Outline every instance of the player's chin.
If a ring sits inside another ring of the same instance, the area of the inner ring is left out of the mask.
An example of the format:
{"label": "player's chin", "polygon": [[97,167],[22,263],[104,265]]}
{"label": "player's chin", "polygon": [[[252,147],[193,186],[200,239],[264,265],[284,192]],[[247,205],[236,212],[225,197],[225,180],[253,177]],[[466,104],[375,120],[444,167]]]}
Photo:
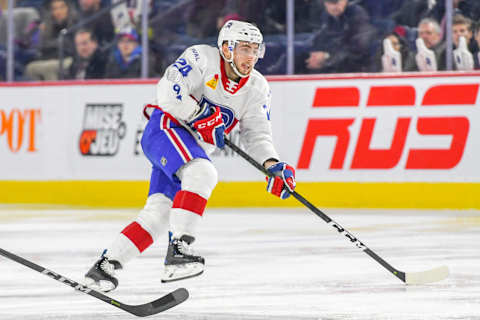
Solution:
{"label": "player's chin", "polygon": [[240,71],[242,74],[246,76],[250,74],[253,68],[254,67],[242,67]]}

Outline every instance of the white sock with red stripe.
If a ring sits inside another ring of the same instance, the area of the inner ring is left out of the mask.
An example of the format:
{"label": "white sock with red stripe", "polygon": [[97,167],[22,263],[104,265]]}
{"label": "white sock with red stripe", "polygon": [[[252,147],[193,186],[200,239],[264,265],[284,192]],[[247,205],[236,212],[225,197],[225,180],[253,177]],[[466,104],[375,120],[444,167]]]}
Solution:
{"label": "white sock with red stripe", "polygon": [[179,238],[183,235],[187,235],[194,236],[196,232],[197,227],[201,220],[207,201],[208,200],[195,193],[183,190],[180,190],[175,196],[171,212],[171,228],[174,238]]}
{"label": "white sock with red stripe", "polygon": [[117,260],[123,266],[131,260],[138,256],[140,252],[133,242],[121,232],[116,238],[112,244],[108,247],[105,256],[111,260]]}
{"label": "white sock with red stripe", "polygon": [[176,193],[172,206],[170,223],[172,232],[174,237],[178,238],[183,235],[187,235],[195,237],[196,230],[201,220],[207,201],[211,194],[218,180],[216,169],[210,161],[205,159],[198,158],[189,162],[178,171],[177,175],[180,179],[182,183],[182,190]]}
{"label": "white sock with red stripe", "polygon": [[166,235],[169,224],[169,218],[172,201],[164,195],[159,193],[151,195],[148,199],[145,206],[135,220],[122,230],[120,234],[107,250],[106,256],[111,259],[119,261],[123,265],[137,256],[146,249],[161,235]]}

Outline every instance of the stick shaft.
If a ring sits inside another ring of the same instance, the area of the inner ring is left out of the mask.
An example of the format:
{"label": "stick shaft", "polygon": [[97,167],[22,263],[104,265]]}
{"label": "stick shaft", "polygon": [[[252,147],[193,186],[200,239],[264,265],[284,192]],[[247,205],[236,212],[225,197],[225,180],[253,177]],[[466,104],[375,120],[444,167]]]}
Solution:
{"label": "stick shaft", "polygon": [[58,281],[79,291],[88,294],[108,303],[114,304],[116,303],[112,303],[112,299],[106,296],[79,283],[65,277],[59,274],[41,266],[32,262],[12,253],[0,248],[0,255],[23,265],[38,272]]}
{"label": "stick shaft", "polygon": [[[330,225],[339,233],[343,235],[353,244],[359,249],[360,249],[376,261],[394,275],[402,281],[405,282],[405,273],[396,269],[370,249],[351,233],[315,206],[301,195],[295,191],[291,192],[289,191],[292,196],[309,209],[316,215]],[[267,176],[271,176],[271,174],[259,163],[244,151],[233,143],[227,138],[225,138],[225,144],[247,161]]]}
{"label": "stick shaft", "polygon": [[94,297],[104,302],[137,316],[142,317],[159,313],[171,308],[185,301],[188,297],[188,292],[185,288],[180,288],[173,291],[154,301],[148,303],[137,305],[129,305],[109,297],[100,292],[94,290],[41,266],[12,253],[0,248],[0,255],[43,274],[76,290]]}

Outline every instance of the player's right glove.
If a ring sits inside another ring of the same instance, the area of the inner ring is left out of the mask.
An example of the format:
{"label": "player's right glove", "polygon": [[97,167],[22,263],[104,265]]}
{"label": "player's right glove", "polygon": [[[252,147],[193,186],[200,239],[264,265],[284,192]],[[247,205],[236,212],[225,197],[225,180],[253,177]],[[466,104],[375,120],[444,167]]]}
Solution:
{"label": "player's right glove", "polygon": [[296,185],[295,178],[295,169],[286,163],[284,162],[279,162],[274,164],[267,168],[267,171],[273,175],[267,178],[267,191],[281,198],[281,199],[285,199],[290,196],[290,192],[294,191]]}
{"label": "player's right glove", "polygon": [[224,138],[225,125],[223,121],[221,112],[219,107],[203,107],[195,118],[188,123],[198,134],[201,140],[207,143],[215,145],[220,148],[224,148],[225,143]]}

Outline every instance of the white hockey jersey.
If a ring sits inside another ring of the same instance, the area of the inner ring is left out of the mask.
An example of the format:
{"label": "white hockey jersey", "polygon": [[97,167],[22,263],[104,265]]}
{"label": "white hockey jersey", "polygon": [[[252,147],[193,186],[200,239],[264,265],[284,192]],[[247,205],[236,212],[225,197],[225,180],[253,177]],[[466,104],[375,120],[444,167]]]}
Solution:
{"label": "white hockey jersey", "polygon": [[[225,72],[224,61],[217,48],[206,45],[197,45],[187,48],[176,62],[169,66],[157,86],[157,104],[164,111],[176,118],[188,122],[200,107],[206,104],[220,107],[225,125],[227,135],[238,123],[241,139],[248,153],[261,164],[269,158],[280,159],[273,145],[270,118],[270,103],[271,99],[269,86],[265,78],[257,71],[253,69],[248,78],[243,78],[237,83],[228,79]],[[212,145],[201,142],[200,143],[207,153],[211,153],[216,148]]]}

